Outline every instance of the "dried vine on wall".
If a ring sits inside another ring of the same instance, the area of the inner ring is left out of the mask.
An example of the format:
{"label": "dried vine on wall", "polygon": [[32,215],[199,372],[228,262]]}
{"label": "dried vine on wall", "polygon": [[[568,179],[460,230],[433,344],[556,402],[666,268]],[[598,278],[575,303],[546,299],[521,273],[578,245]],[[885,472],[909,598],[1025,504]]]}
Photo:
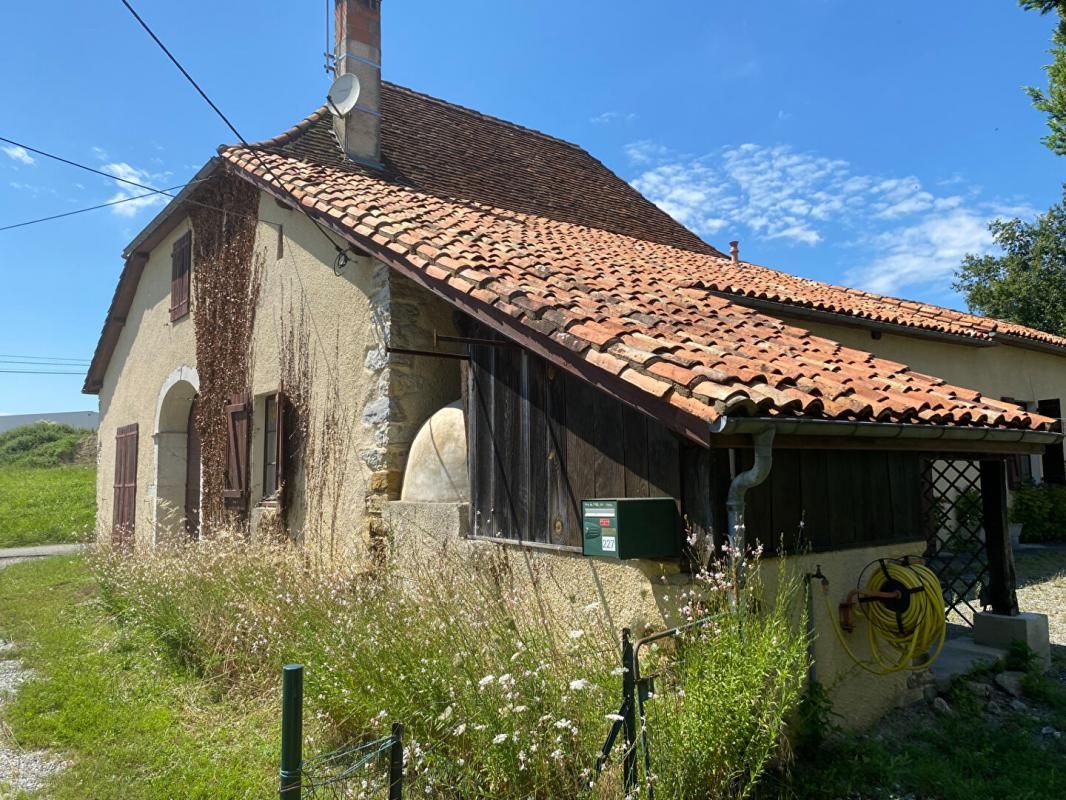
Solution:
{"label": "dried vine on wall", "polygon": [[[299,519],[298,531],[292,531],[313,547],[309,555],[329,560],[352,554],[340,550],[352,539],[341,530],[347,523],[343,505],[351,453],[354,447],[354,420],[349,403],[343,402],[340,385],[329,364],[340,365],[340,330],[335,331],[334,353],[320,352],[322,372],[317,369],[311,339],[312,326],[306,299],[301,292],[296,296],[282,297],[282,317],[280,321],[280,370],[287,401],[291,408],[289,443],[290,448],[286,479],[295,488],[303,488],[298,497],[291,496],[288,511],[291,524]],[[299,514],[293,513],[298,504]]]}
{"label": "dried vine on wall", "polygon": [[235,521],[227,512],[223,497],[227,449],[227,424],[223,408],[228,398],[249,391],[252,368],[252,337],[261,284],[262,260],[255,251],[259,193],[252,185],[229,175],[215,178],[199,189],[195,200],[213,208],[191,206],[190,215],[194,232],[194,312],[197,365],[200,383],[196,424],[202,440],[202,517],[206,531]]}

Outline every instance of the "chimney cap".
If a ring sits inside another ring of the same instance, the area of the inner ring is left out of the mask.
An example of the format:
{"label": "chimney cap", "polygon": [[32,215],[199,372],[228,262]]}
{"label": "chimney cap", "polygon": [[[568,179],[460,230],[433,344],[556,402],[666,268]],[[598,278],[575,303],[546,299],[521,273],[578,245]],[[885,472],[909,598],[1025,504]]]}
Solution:
{"label": "chimney cap", "polygon": [[739,241],[734,240],[729,242],[730,246],[730,255],[733,262],[739,262]]}

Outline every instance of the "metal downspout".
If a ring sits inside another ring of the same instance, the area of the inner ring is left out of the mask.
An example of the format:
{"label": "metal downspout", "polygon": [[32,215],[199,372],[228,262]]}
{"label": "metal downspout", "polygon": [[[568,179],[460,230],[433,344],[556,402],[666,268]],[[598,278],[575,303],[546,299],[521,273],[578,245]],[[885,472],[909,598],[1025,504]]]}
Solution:
{"label": "metal downspout", "polygon": [[742,584],[742,568],[746,546],[745,511],[745,496],[748,490],[761,484],[769,474],[772,466],[772,447],[776,429],[769,427],[761,431],[751,434],[754,441],[754,462],[751,468],[735,476],[730,484],[727,496],[727,534],[730,551],[730,558],[733,564],[738,587]]}

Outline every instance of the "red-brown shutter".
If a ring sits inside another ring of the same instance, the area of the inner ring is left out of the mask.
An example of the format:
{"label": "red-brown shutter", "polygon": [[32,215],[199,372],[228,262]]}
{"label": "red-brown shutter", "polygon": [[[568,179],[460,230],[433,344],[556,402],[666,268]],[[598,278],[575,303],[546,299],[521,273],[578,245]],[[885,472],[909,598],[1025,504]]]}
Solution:
{"label": "red-brown shutter", "polygon": [[175,242],[172,252],[171,311],[171,322],[186,316],[189,312],[191,287],[191,232],[187,232]]}
{"label": "red-brown shutter", "polygon": [[227,460],[223,495],[225,499],[238,502],[242,506],[246,506],[249,487],[249,450],[251,407],[245,394],[230,398],[225,407],[227,426]]}
{"label": "red-brown shutter", "polygon": [[116,549],[128,549],[133,545],[136,520],[137,461],[138,451],[138,424],[133,424],[121,427],[116,432],[115,473],[113,507],[112,546]]}

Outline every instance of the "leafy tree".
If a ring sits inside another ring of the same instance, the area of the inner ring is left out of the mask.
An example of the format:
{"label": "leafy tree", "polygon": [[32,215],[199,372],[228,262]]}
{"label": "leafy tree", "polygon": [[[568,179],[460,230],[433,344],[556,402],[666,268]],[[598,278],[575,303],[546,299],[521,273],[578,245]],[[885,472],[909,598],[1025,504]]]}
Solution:
{"label": "leafy tree", "polygon": [[1066,336],[1066,198],[1031,223],[1018,219],[993,221],[990,228],[1004,255],[965,256],[953,288],[963,293],[971,310],[975,313],[1006,320],[1053,333]]}
{"label": "leafy tree", "polygon": [[1054,60],[1045,68],[1048,74],[1048,87],[1046,92],[1034,87],[1028,87],[1027,91],[1037,109],[1047,114],[1050,133],[1043,140],[1046,146],[1058,155],[1066,155],[1066,0],[1019,0],[1021,6],[1027,10],[1035,10],[1044,15],[1055,11],[1059,17],[1059,23],[1052,38],[1053,46],[1050,52]]}

